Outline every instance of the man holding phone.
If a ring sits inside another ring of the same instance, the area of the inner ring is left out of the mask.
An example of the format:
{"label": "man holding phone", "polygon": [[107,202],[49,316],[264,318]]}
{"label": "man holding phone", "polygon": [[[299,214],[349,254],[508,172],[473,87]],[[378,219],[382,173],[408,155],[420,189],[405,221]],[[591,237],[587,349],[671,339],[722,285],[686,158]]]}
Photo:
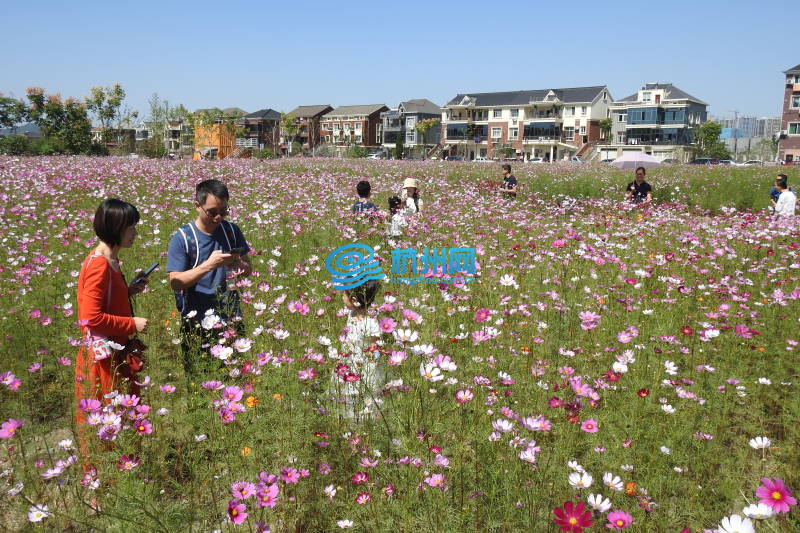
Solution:
{"label": "man holding phone", "polygon": [[[187,358],[187,334],[198,331],[210,331],[209,323],[204,321],[208,314],[217,315],[222,321],[237,320],[241,318],[238,293],[229,287],[233,276],[248,276],[252,269],[247,255],[250,249],[245,238],[237,225],[224,220],[228,213],[229,192],[224,183],[211,178],[196,185],[195,206],[197,217],[193,222],[180,227],[170,240],[168,251],[167,270],[171,286],[175,294],[177,307],[182,316],[182,335],[184,343],[184,357],[188,372],[192,363]],[[202,340],[209,341],[209,336],[205,333]]]}

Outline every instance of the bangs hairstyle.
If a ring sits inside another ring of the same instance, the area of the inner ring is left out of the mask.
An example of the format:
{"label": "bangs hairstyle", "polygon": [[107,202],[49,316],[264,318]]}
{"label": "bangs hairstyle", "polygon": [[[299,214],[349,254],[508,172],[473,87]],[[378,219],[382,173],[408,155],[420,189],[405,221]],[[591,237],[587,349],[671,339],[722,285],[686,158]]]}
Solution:
{"label": "bangs hairstyle", "polygon": [[371,305],[378,291],[380,284],[377,280],[369,280],[361,285],[347,291],[351,298],[357,301],[361,309],[365,309]]}
{"label": "bangs hairstyle", "polygon": [[93,225],[95,233],[100,240],[110,246],[118,246],[121,242],[121,236],[125,229],[138,223],[140,219],[139,213],[136,207],[131,204],[115,198],[110,198],[103,201],[98,208],[95,214]]}
{"label": "bangs hairstyle", "polygon": [[206,200],[209,195],[214,196],[222,200],[229,201],[229,194],[227,186],[221,181],[214,179],[210,179],[200,182],[196,187],[196,193],[195,200],[202,206],[205,204]]}

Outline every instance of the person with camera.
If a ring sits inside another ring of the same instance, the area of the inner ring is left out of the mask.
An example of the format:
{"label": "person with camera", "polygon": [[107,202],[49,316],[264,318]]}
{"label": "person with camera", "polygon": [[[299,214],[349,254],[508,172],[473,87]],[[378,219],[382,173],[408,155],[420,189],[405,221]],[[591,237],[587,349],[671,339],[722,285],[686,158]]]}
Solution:
{"label": "person with camera", "polygon": [[[139,387],[136,383],[136,374],[143,364],[142,355],[146,347],[134,335],[145,332],[148,326],[148,318],[133,316],[131,298],[145,290],[148,276],[140,275],[128,285],[120,267],[119,253],[122,249],[131,247],[137,235],[136,225],[140,218],[137,207],[121,200],[112,198],[103,201],[95,212],[93,227],[100,242],[82,263],[77,288],[78,318],[85,341],[79,351],[75,368],[75,394],[80,406],[83,399],[109,403],[109,393],[125,388],[129,394],[139,395]],[[86,412],[79,408],[76,412],[77,422],[86,422]]]}
{"label": "person with camera", "polygon": [[182,349],[186,374],[190,381],[197,376],[195,370],[199,358],[207,356],[199,348],[216,340],[213,334],[225,326],[241,328],[241,312],[238,292],[230,288],[235,278],[249,275],[252,269],[247,255],[250,251],[250,247],[238,226],[225,220],[229,212],[229,193],[225,184],[215,179],[210,179],[197,184],[195,192],[195,208],[197,215],[194,221],[179,228],[169,242],[167,268],[171,287],[175,293],[176,305],[182,317],[181,330]]}

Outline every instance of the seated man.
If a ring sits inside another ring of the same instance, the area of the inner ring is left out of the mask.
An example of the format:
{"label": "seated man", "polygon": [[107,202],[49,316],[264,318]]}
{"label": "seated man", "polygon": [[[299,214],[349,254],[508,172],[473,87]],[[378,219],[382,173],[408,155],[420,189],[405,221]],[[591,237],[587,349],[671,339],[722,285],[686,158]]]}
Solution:
{"label": "seated man", "polygon": [[502,167],[503,182],[500,189],[501,193],[508,198],[516,198],[517,192],[517,179],[511,172],[511,166],[508,164],[503,164]]}
{"label": "seated man", "polygon": [[[786,174],[781,173],[776,176],[775,181],[775,185],[770,189],[770,195],[771,206],[774,214],[775,211],[775,206],[780,196],[780,192],[777,188],[777,183],[781,181],[788,183],[788,178]],[[794,191],[791,187],[788,187],[790,191]]]}
{"label": "seated man", "polygon": [[359,198],[352,207],[352,213],[361,213],[376,209],[376,205],[369,201],[371,193],[371,186],[369,182],[365,180],[363,180],[358,183],[356,188]]}
{"label": "seated man", "polygon": [[776,187],[780,194],[775,206],[775,215],[779,217],[790,217],[794,215],[796,204],[796,195],[790,190],[788,188],[786,180],[781,179],[776,182]]}
{"label": "seated man", "polygon": [[635,180],[627,185],[626,190],[626,201],[632,202],[640,207],[644,207],[650,204],[652,200],[652,186],[644,180],[646,172],[645,167],[638,167],[635,172]]}

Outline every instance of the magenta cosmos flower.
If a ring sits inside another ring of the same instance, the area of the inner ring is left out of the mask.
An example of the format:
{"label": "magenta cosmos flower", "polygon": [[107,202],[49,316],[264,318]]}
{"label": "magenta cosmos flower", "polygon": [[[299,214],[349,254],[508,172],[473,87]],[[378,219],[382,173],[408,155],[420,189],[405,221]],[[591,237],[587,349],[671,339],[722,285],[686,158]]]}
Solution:
{"label": "magenta cosmos flower", "polygon": [[379,326],[381,330],[385,333],[392,333],[396,328],[397,323],[394,319],[390,318],[384,318],[379,321]]}
{"label": "magenta cosmos flower", "polygon": [[596,433],[598,430],[598,426],[596,420],[592,419],[587,419],[589,420],[584,421],[581,426],[581,430],[590,433]]}
{"label": "magenta cosmos flower", "polygon": [[620,510],[615,510],[608,514],[607,517],[608,522],[605,526],[610,529],[619,530],[628,528],[633,523],[633,516]]}
{"label": "magenta cosmos flower", "polygon": [[593,526],[593,522],[591,518],[591,512],[585,509],[585,505],[581,502],[576,504],[570,501],[564,503],[562,507],[553,509],[553,512],[556,517],[554,521],[559,527],[561,531],[566,531],[572,533],[582,533],[583,529]]}
{"label": "magenta cosmos flower", "polygon": [[248,515],[246,512],[246,506],[241,503],[237,499],[229,500],[228,509],[228,515],[231,521],[235,524],[241,524],[247,519]]}
{"label": "magenta cosmos flower", "polygon": [[776,513],[788,513],[791,506],[797,505],[797,500],[793,497],[790,489],[786,487],[782,479],[761,478],[762,485],[757,488],[755,495],[759,498],[759,502],[768,506]]}
{"label": "magenta cosmos flower", "polygon": [[25,422],[21,420],[10,419],[3,423],[0,429],[0,438],[4,439],[8,439],[14,436],[18,428],[22,426]]}

